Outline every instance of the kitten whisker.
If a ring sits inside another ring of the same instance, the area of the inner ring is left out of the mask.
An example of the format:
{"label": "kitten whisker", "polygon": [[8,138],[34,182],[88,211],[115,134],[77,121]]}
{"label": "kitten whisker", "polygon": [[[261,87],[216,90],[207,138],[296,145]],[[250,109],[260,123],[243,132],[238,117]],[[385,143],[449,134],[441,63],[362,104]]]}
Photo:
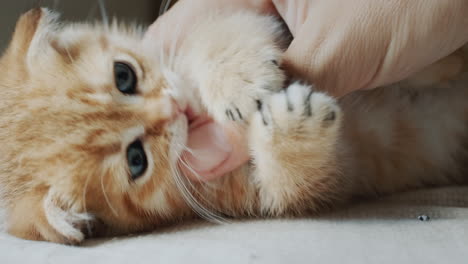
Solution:
{"label": "kitten whisker", "polygon": [[159,59],[160,67],[164,70],[167,64],[165,62],[164,42],[165,41],[164,36],[164,34],[160,34],[159,47],[160,50],[159,51],[157,54],[159,55]]}
{"label": "kitten whisker", "polygon": [[68,59],[70,60],[72,64],[75,64],[74,58],[72,57],[70,51],[69,53],[69,48],[67,47],[65,47],[65,50],[67,54]]}
{"label": "kitten whisker", "polygon": [[[165,32],[164,33],[166,34],[160,34],[161,38],[165,35],[169,35],[173,37],[170,38],[169,49],[167,50],[168,56],[167,60],[168,61],[164,60],[164,64],[161,64],[162,67],[168,68],[172,71],[178,67],[174,62],[179,60],[176,60],[177,55],[176,52],[179,42],[179,38],[181,37],[183,28],[179,25],[178,26],[177,24],[175,29],[170,28],[172,29],[167,28],[162,30],[169,30],[173,31],[169,33]],[[167,55],[166,54],[166,48],[165,43],[166,39],[161,39],[160,44],[161,42],[161,50],[160,54],[163,56]]]}
{"label": "kitten whisker", "polygon": [[180,26],[177,26],[175,32],[175,36],[172,38],[171,43],[169,49],[169,53],[168,64],[171,69],[177,68],[177,65],[175,65],[174,61],[178,61],[176,59],[176,49],[178,42],[178,38],[180,34]]}
{"label": "kitten whisker", "polygon": [[163,15],[169,8],[172,1],[170,0],[163,0],[161,3],[159,11],[159,16]]}
{"label": "kitten whisker", "polygon": [[192,155],[194,155],[194,151],[190,148],[186,146],[183,146],[183,149],[188,152]]}
{"label": "kitten whisker", "polygon": [[[175,165],[176,168],[171,167],[174,177],[175,182],[177,187],[181,193],[183,198],[192,209],[198,215],[202,218],[208,221],[215,223],[228,223],[227,219],[220,215],[219,213],[213,212],[201,203],[193,193],[194,191],[199,198],[203,199],[203,202],[213,208],[214,208],[213,204],[208,201],[197,189],[190,180],[186,179],[186,178],[180,170],[179,165]],[[177,161],[179,161],[190,170],[195,173],[191,167],[184,161],[183,161],[179,155]],[[186,145],[180,144],[176,144],[183,149],[187,149]]]}
{"label": "kitten whisker", "polygon": [[[211,184],[211,182],[203,182],[203,186],[206,187],[210,187],[210,190],[220,190],[218,189],[223,188],[218,184]],[[186,146],[184,148],[185,152],[186,151],[192,155],[192,156],[196,156],[196,155],[195,151],[190,148]],[[181,157],[185,159],[186,157]],[[187,160],[183,160],[185,161]],[[198,178],[200,178],[199,176]]]}
{"label": "kitten whisker", "polygon": [[[86,196],[89,182],[91,174],[88,174],[85,180],[84,185],[82,197],[83,205],[83,210],[85,214],[88,214],[86,199]],[[88,233],[89,234],[91,234],[91,230],[92,230],[90,223],[89,224],[89,219],[86,219],[86,225]]]}
{"label": "kitten whisker", "polygon": [[98,0],[99,7],[101,15],[102,21],[102,22],[104,26],[107,31],[109,30],[109,20],[106,9],[104,0]]}
{"label": "kitten whisker", "polygon": [[103,179],[103,175],[104,175],[102,172],[100,179],[100,185],[106,202],[108,206],[111,210],[114,215],[114,216],[118,217],[118,213],[117,212],[111,204],[104,187]]}
{"label": "kitten whisker", "polygon": [[[198,180],[198,183],[200,183],[200,185],[204,190],[205,191],[210,191],[214,189],[211,187],[214,187],[204,182],[201,181],[201,177],[187,162],[183,153],[178,159],[182,165],[188,169],[191,173],[195,175]],[[194,152],[194,151],[186,146],[182,144],[179,144],[182,150],[186,151],[192,154],[193,156]],[[192,181],[188,181],[188,185],[189,183],[193,189],[203,198],[203,196],[201,194],[193,184]],[[207,190],[207,186],[208,187],[212,188],[212,189],[208,190]],[[204,199],[205,201],[207,200],[205,199]]]}
{"label": "kitten whisker", "polygon": [[210,222],[221,224],[229,222],[225,218],[218,214],[208,209],[198,201],[196,197],[192,193],[187,186],[186,181],[181,174],[179,170],[175,169],[174,172],[176,183],[176,185],[181,192],[184,199],[192,209],[198,215],[202,218]]}
{"label": "kitten whisker", "polygon": [[[180,158],[179,160],[184,167],[186,167],[189,171],[195,175],[197,179],[199,184],[203,189],[205,191],[211,191],[216,190],[219,188],[215,188],[214,185],[210,185],[210,184],[201,180],[201,176],[192,168],[189,165],[183,158]],[[194,188],[196,192],[200,194],[200,193],[193,185],[191,181],[188,181],[190,185]]]}
{"label": "kitten whisker", "polygon": [[176,80],[176,76],[174,72],[173,66],[170,61],[174,61],[170,58],[172,54],[166,54],[164,34],[161,34],[160,45],[159,49],[160,49],[158,54],[159,56],[159,62],[161,70],[161,72],[169,87],[168,88],[172,89],[176,89],[177,85],[175,84]]}
{"label": "kitten whisker", "polygon": [[[199,179],[198,183],[202,183],[201,178],[201,176],[187,163],[185,153],[184,153],[179,157],[179,161],[192,173]],[[187,146],[182,144],[180,144],[181,149],[189,153],[193,156],[196,156],[196,152]],[[210,187],[210,191],[219,189],[219,186],[210,184],[207,182],[203,182],[202,188],[203,187],[205,191],[206,189],[206,187]]]}
{"label": "kitten whisker", "polygon": [[[182,155],[179,159],[179,160],[189,171],[195,175],[198,180],[199,183],[203,183],[202,186],[206,191],[208,186],[210,189],[210,191],[219,189],[219,186],[215,184],[211,184],[208,182],[204,182],[201,180],[201,176],[191,167],[189,165],[186,160],[186,159],[185,155]],[[194,155],[194,153],[191,149],[187,148],[186,147],[186,151]]]}

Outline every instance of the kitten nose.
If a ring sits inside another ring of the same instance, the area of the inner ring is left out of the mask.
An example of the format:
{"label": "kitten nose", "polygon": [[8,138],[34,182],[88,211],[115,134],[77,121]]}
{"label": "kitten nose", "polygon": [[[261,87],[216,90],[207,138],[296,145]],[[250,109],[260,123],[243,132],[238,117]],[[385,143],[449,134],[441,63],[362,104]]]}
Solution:
{"label": "kitten nose", "polygon": [[170,122],[175,119],[181,114],[183,114],[184,110],[182,106],[179,104],[172,98],[167,96],[161,98],[149,99],[145,102],[145,109],[147,121],[153,124],[163,122]]}

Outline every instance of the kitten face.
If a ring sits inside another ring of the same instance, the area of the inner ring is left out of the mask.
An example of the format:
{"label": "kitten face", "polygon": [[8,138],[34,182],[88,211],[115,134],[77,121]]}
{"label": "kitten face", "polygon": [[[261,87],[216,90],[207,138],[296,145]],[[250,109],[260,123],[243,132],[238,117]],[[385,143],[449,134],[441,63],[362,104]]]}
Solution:
{"label": "kitten face", "polygon": [[[61,242],[74,242],[82,239],[77,231],[86,223],[87,216],[82,214],[88,212],[114,230],[125,232],[145,229],[161,224],[170,217],[186,213],[186,205],[179,196],[171,176],[176,168],[176,160],[182,149],[178,146],[187,139],[188,120],[185,114],[187,104],[171,95],[159,67],[159,61],[154,52],[142,52],[141,33],[113,26],[109,29],[80,25],[58,28],[54,21],[54,15],[45,10],[36,9],[26,14],[19,21],[10,47],[0,62],[2,87],[5,92],[2,101],[0,123],[2,130],[0,137],[4,155],[1,159],[0,176],[4,189],[2,194],[10,211],[10,231],[21,237]],[[34,219],[23,217],[32,214]]]}

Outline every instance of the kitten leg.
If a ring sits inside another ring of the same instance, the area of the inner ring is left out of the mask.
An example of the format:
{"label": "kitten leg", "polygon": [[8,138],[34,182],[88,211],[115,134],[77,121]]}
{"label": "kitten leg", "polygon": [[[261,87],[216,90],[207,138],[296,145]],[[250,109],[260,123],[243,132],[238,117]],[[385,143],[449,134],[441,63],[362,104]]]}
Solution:
{"label": "kitten leg", "polygon": [[196,31],[191,34],[184,49],[187,54],[184,58],[188,67],[187,71],[197,87],[204,105],[217,122],[236,121],[249,121],[252,115],[257,109],[256,101],[265,98],[282,89],[284,85],[285,75],[279,66],[282,54],[279,43],[280,36],[282,32],[280,25],[276,20],[270,17],[263,17],[253,13],[220,14],[209,18],[198,26]]}
{"label": "kitten leg", "polygon": [[65,209],[60,205],[63,201],[56,196],[54,196],[51,190],[42,200],[39,193],[32,192],[18,201],[10,212],[8,222],[8,231],[15,236],[31,240],[36,240],[67,244],[77,244],[83,241],[85,236],[82,230],[85,230],[88,225],[93,220],[92,216],[85,213],[80,213],[71,208]]}
{"label": "kitten leg", "polygon": [[337,191],[340,180],[339,167],[337,163],[339,134],[341,119],[341,112],[335,100],[325,94],[312,91],[311,87],[295,83],[286,90],[272,96],[264,103],[259,103],[260,110],[253,117],[250,128],[250,144],[256,168],[254,177],[258,185],[261,210],[264,214],[271,214],[276,215],[290,212],[299,213],[306,209],[317,210],[324,204],[331,201]]}
{"label": "kitten leg", "polygon": [[262,60],[251,59],[247,57],[235,58],[229,58],[230,65],[222,65],[214,66],[218,69],[212,71],[207,79],[203,82],[201,91],[202,97],[206,102],[205,104],[207,109],[218,122],[235,121],[248,121],[253,113],[257,110],[257,101],[272,95],[280,90],[283,85],[284,75],[274,62],[276,60]]}

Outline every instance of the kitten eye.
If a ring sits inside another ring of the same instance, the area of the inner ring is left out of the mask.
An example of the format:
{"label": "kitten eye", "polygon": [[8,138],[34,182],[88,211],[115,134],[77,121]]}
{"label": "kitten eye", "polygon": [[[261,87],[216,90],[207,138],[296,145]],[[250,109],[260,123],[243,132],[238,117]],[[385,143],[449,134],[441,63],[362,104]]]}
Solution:
{"label": "kitten eye", "polygon": [[135,180],[138,178],[143,175],[147,168],[148,162],[147,164],[147,159],[141,140],[137,139],[139,140],[136,140],[128,146],[127,151],[127,161],[131,176],[132,179]]}
{"label": "kitten eye", "polygon": [[115,62],[114,65],[114,73],[115,83],[118,90],[123,93],[126,94],[132,95],[137,93],[136,88],[137,82],[137,78],[135,72],[131,66],[125,63],[119,62]]}

